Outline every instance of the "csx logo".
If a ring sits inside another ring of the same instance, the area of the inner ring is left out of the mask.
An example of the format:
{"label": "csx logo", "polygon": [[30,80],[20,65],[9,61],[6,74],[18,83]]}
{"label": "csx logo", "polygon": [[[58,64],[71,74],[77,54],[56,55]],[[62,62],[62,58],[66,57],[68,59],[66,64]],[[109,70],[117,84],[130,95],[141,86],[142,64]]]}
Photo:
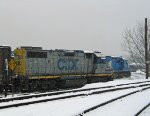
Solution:
{"label": "csx logo", "polygon": [[77,59],[59,59],[57,63],[58,69],[61,70],[76,70],[79,68],[77,67],[79,62]]}

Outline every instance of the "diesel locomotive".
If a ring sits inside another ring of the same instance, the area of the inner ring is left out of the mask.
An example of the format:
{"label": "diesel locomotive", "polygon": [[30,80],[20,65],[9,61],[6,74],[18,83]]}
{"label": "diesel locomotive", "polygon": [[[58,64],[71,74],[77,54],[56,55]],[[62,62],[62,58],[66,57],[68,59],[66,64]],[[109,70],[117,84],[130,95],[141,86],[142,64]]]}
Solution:
{"label": "diesel locomotive", "polygon": [[112,56],[105,56],[105,59],[106,61],[111,63],[112,74],[113,78],[117,78],[128,77],[131,75],[131,71],[130,73],[129,68],[128,61],[127,60],[121,57],[116,56],[118,57]]}
{"label": "diesel locomotive", "polygon": [[67,50],[63,49],[49,50],[43,50],[42,47],[35,47],[25,46],[18,48],[17,48],[11,52],[11,47],[7,46],[1,46],[0,49],[0,89],[1,91],[5,88],[13,85],[15,91],[21,91],[26,90],[24,91],[41,90],[45,90],[61,88],[70,88],[79,87],[84,85],[88,83],[91,83],[103,81],[109,81],[113,79],[114,72],[112,66],[112,61],[108,60],[108,58],[97,55],[97,53],[92,52],[88,52],[81,50]]}

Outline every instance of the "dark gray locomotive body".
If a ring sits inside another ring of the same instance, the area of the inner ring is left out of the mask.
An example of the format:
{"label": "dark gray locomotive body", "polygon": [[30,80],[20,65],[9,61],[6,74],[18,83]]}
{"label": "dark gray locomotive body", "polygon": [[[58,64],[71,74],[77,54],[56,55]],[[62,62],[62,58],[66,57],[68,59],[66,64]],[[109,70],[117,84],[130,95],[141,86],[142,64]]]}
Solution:
{"label": "dark gray locomotive body", "polygon": [[8,62],[10,61],[11,55],[11,47],[7,46],[0,46],[0,91],[2,92],[4,89],[5,88],[6,92],[9,85],[10,81],[10,71],[8,69]]}

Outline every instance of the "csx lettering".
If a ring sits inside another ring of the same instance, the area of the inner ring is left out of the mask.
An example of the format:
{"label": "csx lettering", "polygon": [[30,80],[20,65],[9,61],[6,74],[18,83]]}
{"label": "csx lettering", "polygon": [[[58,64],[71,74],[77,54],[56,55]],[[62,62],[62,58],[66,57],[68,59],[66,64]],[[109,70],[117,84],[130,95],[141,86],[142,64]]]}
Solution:
{"label": "csx lettering", "polygon": [[58,69],[61,70],[77,70],[78,69],[77,65],[78,61],[77,59],[59,59],[57,63]]}

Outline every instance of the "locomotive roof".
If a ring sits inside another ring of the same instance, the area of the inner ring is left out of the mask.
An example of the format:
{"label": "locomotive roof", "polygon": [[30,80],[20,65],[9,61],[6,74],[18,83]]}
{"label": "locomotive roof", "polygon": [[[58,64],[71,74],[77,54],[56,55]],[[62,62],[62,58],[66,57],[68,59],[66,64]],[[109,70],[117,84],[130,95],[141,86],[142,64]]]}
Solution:
{"label": "locomotive roof", "polygon": [[[70,52],[83,53],[91,53],[92,55],[92,53],[99,57],[100,57],[104,56],[100,53],[102,52],[100,52],[86,51],[87,50],[83,51],[85,50],[73,50],[63,49],[59,49],[51,50],[53,49],[49,50],[43,50],[42,47],[38,47],[26,46],[21,46],[20,49],[24,49],[28,51],[37,51],[35,50],[42,51],[47,51],[60,52],[68,52],[72,53]],[[19,48],[18,47],[18,49],[19,49]]]}
{"label": "locomotive roof", "polygon": [[84,51],[84,53],[95,53],[92,51]]}
{"label": "locomotive roof", "polygon": [[93,53],[98,57],[103,57],[105,56],[101,53]]}
{"label": "locomotive roof", "polygon": [[26,46],[22,46],[19,48],[27,50],[42,50],[42,47],[38,47]]}
{"label": "locomotive roof", "polygon": [[1,45],[0,48],[10,48],[10,46],[6,45]]}
{"label": "locomotive roof", "polygon": [[44,52],[48,51],[59,52],[65,52],[74,53],[72,52],[80,53],[84,53],[84,51],[82,50],[71,50],[63,49],[59,49],[51,50],[53,49],[49,50],[45,50],[41,48],[43,47],[38,47],[26,46],[22,46],[16,49],[24,49],[28,51],[40,51],[38,52],[46,51]]}

